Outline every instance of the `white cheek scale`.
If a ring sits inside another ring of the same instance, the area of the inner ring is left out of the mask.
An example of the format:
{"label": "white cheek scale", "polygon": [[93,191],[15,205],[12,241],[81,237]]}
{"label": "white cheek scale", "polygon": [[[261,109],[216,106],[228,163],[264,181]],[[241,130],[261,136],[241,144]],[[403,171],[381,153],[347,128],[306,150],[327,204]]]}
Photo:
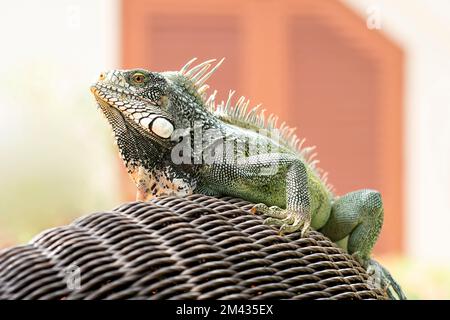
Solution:
{"label": "white cheek scale", "polygon": [[151,123],[151,127],[150,130],[155,134],[163,138],[169,138],[174,130],[174,128],[171,122],[164,118],[160,117],[158,117]]}

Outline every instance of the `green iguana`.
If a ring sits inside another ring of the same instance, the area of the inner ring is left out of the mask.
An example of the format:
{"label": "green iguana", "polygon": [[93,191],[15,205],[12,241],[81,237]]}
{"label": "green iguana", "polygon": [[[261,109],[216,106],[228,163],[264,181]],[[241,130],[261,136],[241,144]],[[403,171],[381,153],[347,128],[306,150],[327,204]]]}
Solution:
{"label": "green iguana", "polygon": [[258,106],[248,111],[249,101],[242,97],[234,104],[230,103],[234,92],[230,92],[227,102],[215,103],[216,92],[208,96],[206,81],[220,65],[224,59],[214,65],[215,60],[209,60],[192,67],[193,59],[179,70],[174,72],[154,72],[141,69],[127,70],[114,70],[101,74],[99,79],[91,88],[99,107],[111,125],[122,158],[128,171],[137,187],[137,199],[144,201],[156,196],[169,194],[182,196],[194,193],[218,196],[225,195],[238,197],[256,203],[252,212],[267,215],[266,224],[278,226],[281,233],[301,231],[303,235],[310,227],[323,233],[357,259],[369,272],[373,273],[378,286],[387,291],[391,298],[406,298],[400,288],[385,268],[369,257],[381,230],[383,219],[383,208],[380,193],[372,190],[359,190],[339,197],[334,195],[332,189],[326,182],[326,175],[317,167],[312,148],[304,147],[291,128],[284,124],[277,126],[277,117],[272,115],[265,119],[264,112],[257,112]]}

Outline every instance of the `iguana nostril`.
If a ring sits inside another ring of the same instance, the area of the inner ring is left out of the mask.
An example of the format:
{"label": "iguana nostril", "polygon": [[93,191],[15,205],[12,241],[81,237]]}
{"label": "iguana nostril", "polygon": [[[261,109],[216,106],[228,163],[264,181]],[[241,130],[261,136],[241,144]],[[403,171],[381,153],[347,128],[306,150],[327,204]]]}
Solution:
{"label": "iguana nostril", "polygon": [[99,76],[99,80],[101,81],[105,80],[106,76],[106,75],[103,71]]}

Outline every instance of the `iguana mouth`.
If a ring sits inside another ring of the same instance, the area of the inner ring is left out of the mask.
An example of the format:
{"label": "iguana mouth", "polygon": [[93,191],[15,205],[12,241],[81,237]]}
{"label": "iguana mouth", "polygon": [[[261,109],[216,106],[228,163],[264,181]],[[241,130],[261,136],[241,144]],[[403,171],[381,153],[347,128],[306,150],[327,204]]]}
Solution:
{"label": "iguana mouth", "polygon": [[93,94],[96,100],[102,108],[103,107],[107,107],[116,108],[120,113],[120,110],[106,99],[106,98],[102,96],[101,91],[97,87],[96,85],[92,85],[90,88],[90,90]]}
{"label": "iguana mouth", "polygon": [[114,114],[121,117],[125,122],[127,121],[122,113],[119,109],[110,103],[109,104],[108,100],[102,97],[98,88],[94,85],[90,87],[90,89],[94,96],[97,102],[97,103],[101,110],[103,114],[107,117],[108,121],[112,122],[109,116],[112,116],[112,111],[111,109],[115,110]]}
{"label": "iguana mouth", "polygon": [[[127,126],[124,124],[130,123],[120,111],[119,109],[112,105],[105,99],[100,96],[98,88],[95,87],[97,86],[91,86],[90,90],[93,94],[96,100],[97,104],[97,106],[101,109],[102,113],[113,127],[113,128],[119,124],[123,124],[125,129]],[[115,132],[114,129],[113,132]]]}
{"label": "iguana mouth", "polygon": [[90,87],[90,91],[92,92],[95,98],[99,105],[102,105],[107,104],[108,106],[112,106],[111,105],[107,103],[107,101],[100,96],[98,88],[97,89],[94,85]]}
{"label": "iguana mouth", "polygon": [[106,97],[102,96],[101,92],[97,86],[97,84],[90,86],[90,90],[93,94],[97,101],[101,107],[109,107],[116,108],[120,113],[120,110],[115,106],[111,103],[110,103]]}

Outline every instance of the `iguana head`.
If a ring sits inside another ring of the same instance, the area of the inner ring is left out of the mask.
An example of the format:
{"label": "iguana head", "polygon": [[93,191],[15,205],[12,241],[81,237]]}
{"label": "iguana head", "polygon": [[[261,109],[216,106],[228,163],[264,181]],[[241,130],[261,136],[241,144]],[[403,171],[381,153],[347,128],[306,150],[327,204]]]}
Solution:
{"label": "iguana head", "polygon": [[164,145],[164,140],[169,138],[174,129],[172,117],[164,110],[167,103],[167,82],[162,75],[144,70],[138,69],[133,70],[116,70],[105,72],[100,74],[99,79],[95,85],[91,86],[91,90],[95,97],[101,109],[113,126],[114,131],[118,122],[124,122],[128,127],[133,129],[156,143]]}
{"label": "iguana head", "polygon": [[115,70],[101,73],[97,82],[91,86],[91,91],[94,95],[98,105],[112,127],[120,153],[130,174],[141,168],[152,169],[163,153],[170,148],[171,144],[170,138],[174,128],[173,118],[165,110],[164,106],[167,102],[167,82],[161,75],[144,70]]}
{"label": "iguana head", "polygon": [[204,92],[207,87],[204,83],[220,64],[219,63],[209,70],[214,60],[206,61],[189,69],[193,59],[180,70],[172,72],[154,72],[142,69],[124,70],[114,70],[101,73],[97,82],[91,86],[91,91],[94,95],[101,110],[111,125],[122,156],[126,163],[127,167],[145,166],[148,170],[154,165],[155,158],[171,148],[175,142],[171,140],[171,136],[175,129],[183,129],[193,126],[194,120],[213,119],[213,117],[203,117],[202,114],[208,112],[204,107]]}

